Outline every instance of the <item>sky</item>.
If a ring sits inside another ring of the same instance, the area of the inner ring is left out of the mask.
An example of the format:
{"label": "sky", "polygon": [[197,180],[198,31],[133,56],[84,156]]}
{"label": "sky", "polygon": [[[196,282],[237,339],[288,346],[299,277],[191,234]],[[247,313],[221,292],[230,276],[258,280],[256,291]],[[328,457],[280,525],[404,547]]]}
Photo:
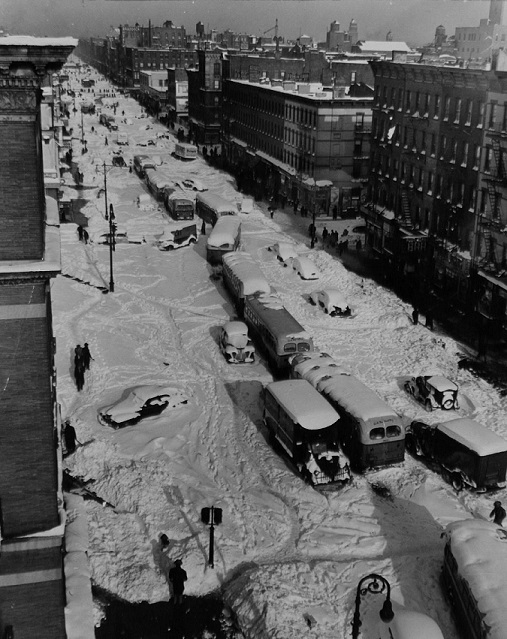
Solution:
{"label": "sky", "polygon": [[[98,114],[82,116],[88,153],[81,154],[79,109],[71,115],[74,157],[84,175],[83,212],[89,220],[90,244],[79,243],[76,224],[61,224],[62,277],[54,278],[51,289],[53,325],[56,342],[57,395],[63,417],[75,426],[79,447],[62,462],[71,475],[82,479],[108,506],[87,499],[82,505],[80,575],[125,601],[168,601],[169,592],[157,545],[161,532],[170,538],[169,560],[181,559],[188,574],[186,594],[201,595],[223,586],[224,596],[251,637],[330,639],[349,636],[357,584],[365,574],[379,573],[390,582],[396,614],[403,608],[430,615],[447,639],[459,639],[451,611],[439,585],[444,546],[441,534],[447,523],[470,518],[488,520],[495,499],[506,500],[506,489],[493,493],[456,492],[438,474],[407,453],[404,464],[359,475],[343,487],[321,491],[307,485],[269,444],[262,417],[262,390],[274,378],[260,356],[253,365],[228,365],[218,347],[219,328],[236,314],[221,280],[213,279],[206,258],[206,235],[193,246],[166,253],[158,249],[157,240],[164,232],[189,222],[173,222],[134,172],[114,167],[107,172],[108,201],[113,204],[118,227],[125,228],[130,241],[117,244],[114,256],[114,293],[104,294],[109,278],[109,247],[96,241],[108,226],[104,219],[103,163],[110,165],[117,147],[114,134],[98,123]],[[507,398],[490,384],[457,366],[462,355],[473,355],[436,325],[434,332],[411,322],[412,307],[373,281],[348,271],[334,253],[308,246],[308,219],[278,209],[271,220],[265,202],[258,202],[250,214],[240,213],[242,248],[251,255],[290,312],[312,336],[317,348],[330,354],[384,399],[408,423],[415,419],[433,423],[470,416],[507,439]],[[118,96],[117,122],[131,143],[120,150],[128,162],[137,152],[152,155],[159,171],[175,180],[195,176],[213,192],[236,203],[243,200],[232,177],[199,159],[184,163],[171,156],[176,138],[159,137],[167,129],[145,116],[133,98]],[[186,394],[189,403],[118,431],[98,422],[98,411],[123,399],[131,388],[147,384],[171,385]],[[402,387],[411,375],[439,373],[459,383],[460,410],[427,412]],[[311,257],[320,271],[319,281],[305,281],[279,263],[268,247],[279,241],[293,241],[297,252]],[[307,301],[311,290],[338,286],[353,310],[350,320],[330,317]],[[215,567],[207,566],[209,533],[200,520],[201,508],[213,505],[223,508],[223,523],[215,529]],[[82,392],[77,391],[72,374],[75,345],[88,342],[93,359]],[[378,600],[364,602],[362,639],[377,639]],[[325,221],[341,233],[347,227],[352,248],[361,220]],[[65,195],[73,199],[80,195],[69,172],[65,171]],[[84,605],[92,607],[90,593],[82,585]],[[109,85],[96,76],[98,93]],[[68,636],[89,639],[91,631]],[[319,238],[325,222],[317,220]],[[74,614],[75,624],[87,616]],[[149,137],[157,144],[143,147]],[[77,597],[71,583],[67,594]]]}
{"label": "sky", "polygon": [[448,35],[452,35],[456,26],[475,26],[480,19],[488,16],[489,4],[488,0],[191,0],[38,0],[36,12],[32,0],[3,0],[0,4],[0,26],[11,34],[19,35],[91,37],[106,35],[110,26],[117,27],[121,24],[160,24],[169,19],[177,26],[183,25],[189,33],[195,33],[195,24],[199,21],[220,31],[228,28],[238,32],[260,35],[274,26],[278,18],[279,34],[288,40],[303,34],[309,35],[322,42],[330,24],[336,19],[345,30],[353,17],[358,22],[360,39],[384,40],[388,31],[392,32],[393,40],[406,41],[415,46],[427,43],[433,39],[436,27],[443,23]]}

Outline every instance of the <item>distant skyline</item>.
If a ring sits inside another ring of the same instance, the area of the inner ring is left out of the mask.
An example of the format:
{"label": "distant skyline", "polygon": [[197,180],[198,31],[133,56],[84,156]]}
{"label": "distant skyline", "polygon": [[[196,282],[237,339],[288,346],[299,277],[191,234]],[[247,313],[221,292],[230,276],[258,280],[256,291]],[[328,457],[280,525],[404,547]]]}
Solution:
{"label": "distant skyline", "polygon": [[317,41],[323,41],[332,21],[336,20],[345,31],[353,17],[358,22],[360,39],[385,40],[387,32],[391,31],[393,40],[400,40],[418,46],[433,40],[436,26],[443,24],[449,37],[457,26],[476,26],[481,18],[488,18],[489,0],[37,0],[0,0],[0,26],[9,33],[42,36],[68,36],[79,37],[106,36],[112,26],[116,28],[121,24],[142,24],[147,26],[150,19],[157,26],[170,19],[177,26],[183,25],[189,34],[195,33],[195,24],[201,20],[207,28],[214,28],[220,31],[227,29],[259,36],[273,27],[278,18],[279,35],[287,39],[294,39],[303,34],[311,36]]}

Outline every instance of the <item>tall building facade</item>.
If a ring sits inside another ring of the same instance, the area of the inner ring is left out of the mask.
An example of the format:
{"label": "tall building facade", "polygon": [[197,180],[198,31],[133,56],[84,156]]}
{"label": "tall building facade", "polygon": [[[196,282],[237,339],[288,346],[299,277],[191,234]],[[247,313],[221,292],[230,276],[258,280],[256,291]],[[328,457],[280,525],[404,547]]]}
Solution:
{"label": "tall building facade", "polygon": [[59,417],[56,395],[56,372],[54,362],[54,340],[52,328],[50,283],[60,270],[59,219],[56,203],[45,197],[41,129],[41,88],[47,76],[60,68],[77,43],[74,39],[53,39],[7,36],[0,41],[0,137],[2,144],[0,159],[0,350],[2,354],[0,362],[0,448],[1,452],[0,477],[1,534],[0,571],[0,631],[3,637],[9,625],[15,638],[65,639],[65,595],[62,564],[63,532],[61,481],[58,451]]}

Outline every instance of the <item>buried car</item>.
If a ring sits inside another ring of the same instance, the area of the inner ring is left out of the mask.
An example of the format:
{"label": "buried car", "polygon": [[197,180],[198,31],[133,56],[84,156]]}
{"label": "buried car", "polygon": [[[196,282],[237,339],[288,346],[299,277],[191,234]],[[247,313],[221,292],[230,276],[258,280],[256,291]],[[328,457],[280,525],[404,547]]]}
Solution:
{"label": "buried car", "polygon": [[196,179],[192,178],[186,178],[182,180],[181,179],[180,183],[183,188],[202,192],[208,190],[208,187],[202,182]]}
{"label": "buried car", "polygon": [[458,394],[458,387],[455,383],[440,375],[424,376],[413,377],[404,384],[404,389],[423,405],[428,412],[440,408],[444,410],[459,409]]}
{"label": "buried car", "polygon": [[347,317],[351,315],[351,309],[341,292],[336,289],[329,288],[327,289],[314,291],[310,294],[309,299],[310,303],[319,307],[327,314],[333,317],[338,316],[343,317]]}
{"label": "buried car", "polygon": [[244,322],[240,321],[228,321],[221,329],[219,339],[219,345],[222,352],[229,363],[251,363],[255,361],[255,350],[248,334],[248,328]]}
{"label": "buried car", "polygon": [[273,252],[278,260],[282,262],[287,267],[290,263],[291,259],[297,257],[298,254],[296,250],[295,245],[289,242],[279,242],[267,248],[268,250]]}
{"label": "buried car", "polygon": [[312,280],[319,279],[320,275],[319,271],[315,265],[309,258],[303,256],[300,257],[291,258],[289,262],[292,267],[302,279],[307,280]]}
{"label": "buried car", "polygon": [[159,238],[157,243],[160,250],[169,251],[191,245],[197,243],[197,228],[195,224],[176,230],[166,230],[164,234]]}
{"label": "buried car", "polygon": [[136,387],[123,399],[99,411],[98,416],[99,422],[116,429],[135,424],[145,417],[158,415],[168,407],[175,408],[188,403],[188,397],[177,388],[163,385],[145,385]]}

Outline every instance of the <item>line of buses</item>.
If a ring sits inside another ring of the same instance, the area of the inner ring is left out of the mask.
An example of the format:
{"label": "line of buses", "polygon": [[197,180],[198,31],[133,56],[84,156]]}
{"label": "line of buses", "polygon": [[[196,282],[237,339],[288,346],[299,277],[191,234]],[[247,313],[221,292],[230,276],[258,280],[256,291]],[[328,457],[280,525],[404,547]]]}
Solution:
{"label": "line of buses", "polygon": [[[256,262],[247,252],[235,251],[222,256],[223,281],[230,293],[237,311],[247,324],[277,375],[290,378],[270,383],[264,389],[263,419],[271,440],[283,448],[305,479],[316,486],[345,481],[350,478],[349,460],[353,470],[361,471],[404,462],[404,429],[400,416],[358,379],[346,371],[330,356],[315,350],[311,337],[283,305],[265,278]],[[442,578],[443,588],[456,614],[456,621],[466,639],[504,639],[507,635],[507,532],[497,525],[480,519],[470,519],[450,524],[445,531],[446,542]],[[442,639],[443,635],[431,619],[422,617],[417,624],[403,629],[393,621],[389,626],[391,634],[396,639]]]}

